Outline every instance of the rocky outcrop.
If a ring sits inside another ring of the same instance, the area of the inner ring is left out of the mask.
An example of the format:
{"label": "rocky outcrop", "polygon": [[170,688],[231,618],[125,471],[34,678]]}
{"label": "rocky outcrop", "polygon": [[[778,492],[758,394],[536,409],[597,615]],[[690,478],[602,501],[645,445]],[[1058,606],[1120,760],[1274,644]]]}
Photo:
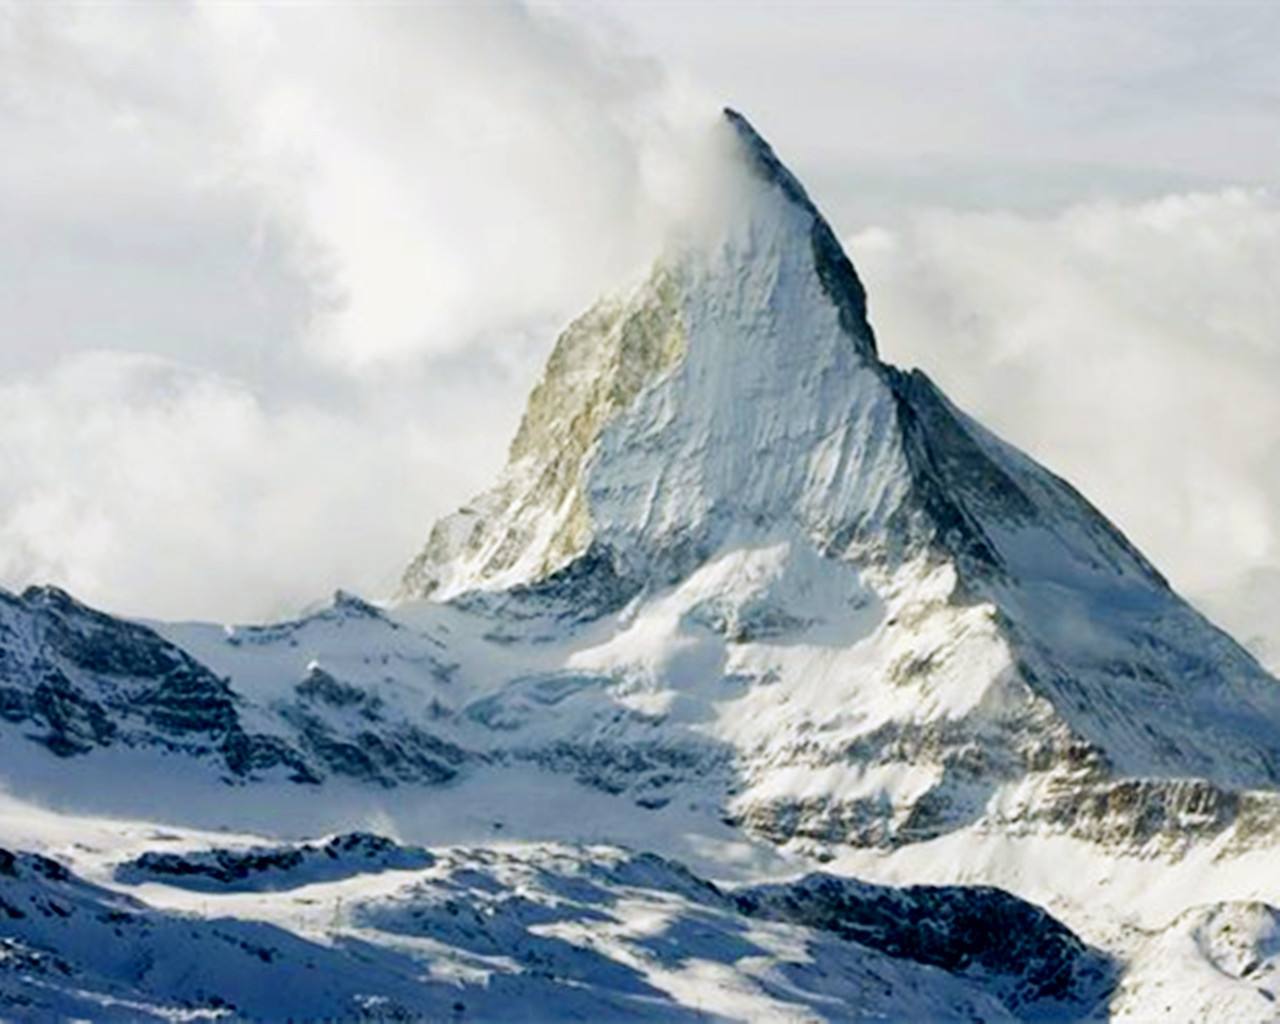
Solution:
{"label": "rocky outcrop", "polygon": [[881,887],[816,873],[792,883],[757,886],[734,892],[735,903],[748,916],[800,923],[890,954],[933,966],[970,978],[980,978],[1016,1014],[1053,1016],[1051,1005],[1066,1007],[1075,1019],[1084,1018],[1111,993],[1119,967],[1110,957],[1086,946],[1078,937],[1042,909],[996,888],[951,886]]}
{"label": "rocky outcrop", "polygon": [[435,859],[422,848],[402,846],[388,838],[368,833],[346,833],[321,843],[239,848],[216,848],[183,852],[149,851],[118,865],[114,873],[117,880],[130,884],[152,881],[175,886],[208,891],[258,891],[285,890],[319,882],[332,881],[361,874],[395,870],[414,870],[429,867]]}

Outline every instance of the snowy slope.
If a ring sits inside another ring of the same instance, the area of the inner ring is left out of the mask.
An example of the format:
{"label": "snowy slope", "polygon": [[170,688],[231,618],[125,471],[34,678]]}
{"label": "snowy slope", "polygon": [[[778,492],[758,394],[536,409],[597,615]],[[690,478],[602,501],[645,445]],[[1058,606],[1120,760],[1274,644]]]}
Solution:
{"label": "snowy slope", "polygon": [[[395,601],[381,607],[344,594],[310,617],[268,626],[125,622],[48,587],[0,597],[1,846],[51,855],[83,878],[56,878],[28,857],[11,877],[27,898],[80,907],[90,936],[118,903],[158,942],[196,913],[190,948],[154,947],[159,972],[84,952],[79,925],[0,923],[12,1007],[118,1005],[129,1013],[209,1015],[223,997],[254,1017],[282,1013],[281,992],[238,985],[235,963],[265,926],[284,951],[280,977],[325,966],[337,980],[288,1009],[299,1015],[507,1016],[536,996],[548,1017],[677,1019],[700,1008],[732,1018],[946,1017],[1081,1016],[1103,1006],[1141,1018],[1172,984],[1204,992],[1196,1013],[1236,1020],[1269,1002],[1271,905],[1280,905],[1280,686],[1246,652],[1182,601],[1144,557],[1073,488],[960,413],[926,377],[881,362],[857,274],[804,190],[742,118],[729,112],[721,128],[727,163],[720,204],[674,240],[643,281],[585,312],[558,340],[495,487],[434,527]],[[1007,904],[980,888],[937,899],[832,880],[790,881],[817,868],[870,882],[997,885],[1046,908],[1106,956],[1030,907],[1014,919],[1044,928],[1067,981],[1052,1007],[1003,970],[1008,918],[959,933],[953,923]],[[422,851],[361,858],[334,851],[334,834],[389,833]],[[618,846],[671,857],[641,885],[596,876],[637,857]],[[706,955],[675,956],[629,928],[659,920]],[[1223,969],[1225,922],[1262,967]],[[442,900],[492,919],[458,930],[441,916]],[[1187,960],[1212,973],[1216,986],[1175,979],[1167,965]],[[885,906],[924,931],[883,941]],[[200,957],[210,972],[174,983],[182,957]],[[676,861],[738,894],[691,884]],[[250,931],[214,924],[202,900]],[[58,977],[94,979],[73,998]],[[206,953],[244,940],[228,962]],[[340,900],[352,917],[320,920]],[[468,990],[456,1012],[447,986]]]}
{"label": "snowy slope", "polygon": [[[1012,897],[950,889],[907,896],[864,886],[865,905],[842,913],[843,925],[868,924],[855,935],[821,920],[796,921],[774,885],[768,893],[723,891],[664,858],[603,846],[509,844],[416,851],[362,871],[325,878],[308,858],[291,869],[273,865],[280,891],[269,897],[236,884],[190,887],[180,872],[139,885],[121,854],[136,847],[163,848],[170,866],[260,862],[273,855],[269,847],[204,849],[201,834],[156,831],[112,822],[63,818],[59,825],[75,842],[49,842],[46,854],[0,852],[0,1012],[8,1019],[183,1019],[504,1020],[1003,1020],[1061,1018],[1104,998],[1114,965],[1037,909]],[[962,947],[1011,919],[1020,922],[1019,958],[972,971],[964,957],[938,955],[949,927]],[[944,902],[952,911],[942,925],[897,920],[887,929],[876,899]],[[396,847],[381,839],[383,858]]]}
{"label": "snowy slope", "polygon": [[1188,910],[1142,945],[1124,981],[1112,998],[1108,1011],[1115,1021],[1142,1021],[1159,1014],[1165,1020],[1190,1022],[1215,1019],[1246,1023],[1275,1021],[1280,1013],[1280,910],[1261,902],[1218,903]]}

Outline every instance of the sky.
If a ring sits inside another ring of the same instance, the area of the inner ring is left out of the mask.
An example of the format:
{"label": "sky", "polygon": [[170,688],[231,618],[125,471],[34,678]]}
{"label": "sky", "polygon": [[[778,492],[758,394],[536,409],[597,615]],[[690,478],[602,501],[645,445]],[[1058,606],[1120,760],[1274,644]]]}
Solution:
{"label": "sky", "polygon": [[162,618],[267,619],[292,614],[342,586],[373,597],[388,594],[431,523],[491,481],[557,329],[598,295],[633,275],[696,196],[694,142],[722,103],[744,111],[811,190],[861,269],[885,357],[926,369],[965,409],[1081,487],[1194,600],[1267,658],[1280,659],[1280,276],[1280,63],[1280,9],[1272,4],[919,3],[869,4],[575,3],[433,5],[38,4],[0,1],[0,586],[52,581],[111,611]]}

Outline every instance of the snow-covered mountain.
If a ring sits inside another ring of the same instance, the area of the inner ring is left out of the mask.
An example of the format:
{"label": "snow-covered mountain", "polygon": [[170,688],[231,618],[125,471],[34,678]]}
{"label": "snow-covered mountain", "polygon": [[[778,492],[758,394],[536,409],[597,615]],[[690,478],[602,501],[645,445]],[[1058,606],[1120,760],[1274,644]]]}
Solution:
{"label": "snow-covered mountain", "polygon": [[[1186,603],[1112,524],[1069,485],[959,412],[925,375],[881,362],[858,275],[806,192],[741,116],[725,112],[723,188],[640,282],[582,314],[558,340],[495,487],[435,526],[394,602],[378,606],[348,595],[301,621],[254,627],[128,622],[102,614],[49,587],[0,597],[0,744],[5,788],[0,842],[23,851],[0,864],[17,898],[0,904],[0,1005],[5,1013],[216,1014],[219,999],[247,1016],[496,1017],[678,1018],[703,1008],[729,1018],[1034,1018],[1157,1012],[1170,961],[1196,960],[1215,984],[1174,1010],[1264,1020],[1275,996],[1273,934],[1280,895],[1280,683]],[[268,979],[318,969],[338,980],[290,1005]],[[142,950],[135,960],[102,955],[94,936],[114,914]],[[234,982],[243,951],[281,969]],[[880,889],[870,883],[951,883],[951,889]],[[190,929],[190,949],[162,938],[178,927]]]}
{"label": "snow-covered mountain", "polygon": [[991,798],[1015,785],[1019,796],[997,812],[1099,836],[1124,828],[1109,812],[1141,804],[1134,829],[1182,833],[1186,811],[1225,828],[1233,790],[1273,786],[1280,770],[1280,689],[1250,656],[1186,605],[1123,536],[1072,488],[958,412],[921,372],[903,373],[879,361],[861,284],[830,230],[799,185],[742,118],[729,113],[744,172],[720,224],[657,268],[633,294],[595,306],[564,333],[530,402],[499,485],[438,526],[404,578],[408,596],[453,599],[513,620],[547,621],[547,636],[612,616],[613,628],[575,644],[564,674],[497,693],[488,714],[525,702],[528,686],[555,689],[558,719],[579,710],[565,689],[610,692],[613,698],[555,732],[556,741],[616,748],[661,747],[678,762],[692,734],[725,754],[729,813],[780,842],[796,836],[862,845],[919,841],[996,811]]}

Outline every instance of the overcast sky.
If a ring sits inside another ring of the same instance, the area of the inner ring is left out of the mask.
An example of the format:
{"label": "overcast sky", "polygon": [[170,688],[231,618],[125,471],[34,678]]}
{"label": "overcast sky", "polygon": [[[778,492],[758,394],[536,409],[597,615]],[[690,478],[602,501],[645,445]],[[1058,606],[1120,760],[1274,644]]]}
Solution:
{"label": "overcast sky", "polygon": [[744,110],[805,182],[847,243],[870,288],[872,313],[888,359],[927,368],[968,410],[1081,486],[1191,597],[1248,640],[1280,646],[1280,206],[1274,183],[1280,146],[1280,6],[1260,5],[936,4],[577,4],[429,6],[63,5],[0,2],[0,585],[51,580],[110,610],[161,617],[265,618],[290,613],[342,585],[376,597],[387,592],[433,520],[490,481],[558,326],[645,261],[688,196],[688,142],[721,103]]}

